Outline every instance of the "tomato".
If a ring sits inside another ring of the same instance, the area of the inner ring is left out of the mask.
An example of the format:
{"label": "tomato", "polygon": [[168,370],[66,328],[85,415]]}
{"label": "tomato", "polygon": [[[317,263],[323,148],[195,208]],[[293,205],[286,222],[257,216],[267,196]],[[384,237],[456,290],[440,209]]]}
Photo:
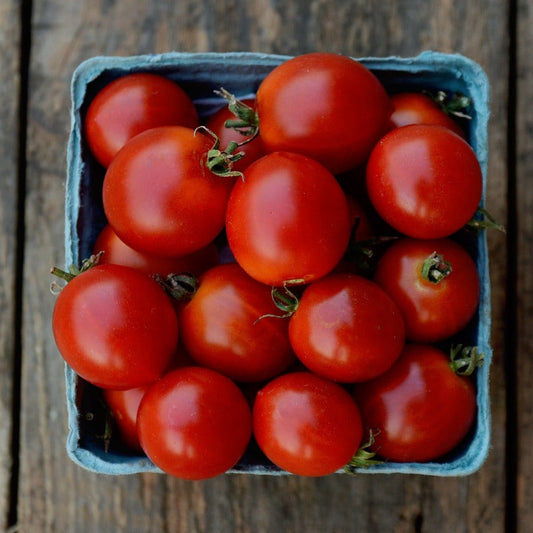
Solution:
{"label": "tomato", "polygon": [[[404,238],[397,241],[385,251],[378,263],[374,279],[391,297],[401,310],[405,323],[407,340],[431,343],[448,338],[457,333],[466,326],[476,311],[479,300],[479,278],[475,263],[465,249],[459,244],[449,239],[443,239],[426,241]],[[431,269],[426,273],[427,268]]]}
{"label": "tomato", "polygon": [[346,382],[355,382],[370,379],[382,373],[390,367],[401,353],[404,345],[404,324],[399,309],[389,296],[374,282],[354,274],[339,273],[327,276],[313,283],[306,288],[296,310],[290,319],[289,334],[291,344],[297,356],[306,367],[317,374],[335,381]]}
{"label": "tomato", "polygon": [[407,92],[392,95],[391,98],[394,110],[390,118],[390,127],[395,128],[412,124],[431,124],[440,125],[449,129],[464,138],[466,134],[456,121],[440,107],[436,101],[429,96],[422,93]]}
{"label": "tomato", "polygon": [[264,316],[281,314],[272,301],[270,288],[249,277],[237,263],[230,263],[212,268],[200,278],[198,290],[181,310],[179,317],[181,327],[182,341],[186,350],[196,363],[214,369],[236,381],[245,382],[254,382],[268,379],[284,371],[295,359],[289,342],[287,321],[279,318]]}
{"label": "tomato", "polygon": [[182,273],[187,272],[197,276],[218,263],[218,253],[216,245],[212,243],[189,255],[171,258],[150,255],[133,249],[120,240],[110,225],[106,225],[97,237],[93,250],[95,254],[103,251],[98,264],[105,264],[109,263],[129,266],[149,275],[157,274],[164,276],[173,273]]}
{"label": "tomato", "polygon": [[148,457],[165,472],[182,479],[197,480],[214,477],[225,472],[236,464],[246,449],[252,433],[252,418],[250,408],[243,394],[233,381],[210,369],[199,367],[183,367],[170,372],[149,388],[142,400],[138,411],[137,424],[140,443]]}
{"label": "tomato", "polygon": [[350,237],[351,220],[346,197],[333,175],[317,162],[303,155],[284,152],[276,152],[263,157],[246,169],[244,181],[240,180],[236,182],[228,203],[226,218],[226,229],[229,245],[237,261],[252,278],[269,285],[282,285],[286,282],[302,283],[317,279],[333,269],[344,253]]}
{"label": "tomato", "polygon": [[292,372],[280,376],[271,381],[256,394],[253,410],[253,428],[255,437],[260,448],[269,459],[279,467],[291,473],[306,476],[324,476],[335,472],[347,464],[358,449],[362,438],[362,424],[359,410],[349,393],[339,385],[308,372]]}
{"label": "tomato", "polygon": [[122,241],[133,248],[148,254],[169,257],[188,255],[208,245],[223,228],[227,201],[233,184],[233,179],[215,176],[205,166],[207,153],[213,145],[211,139],[190,129],[178,126],[169,126],[147,130],[129,141],[115,158],[106,173],[103,186],[103,206],[109,223]]}
{"label": "tomato", "polygon": [[120,437],[122,441],[127,447],[133,451],[139,452],[143,451],[139,442],[136,425],[136,421],[139,405],[145,393],[149,386],[147,386],[124,390],[119,390],[103,389],[102,393],[105,401],[112,414],[119,432]]}
{"label": "tomato", "polygon": [[397,362],[385,373],[374,380],[356,385],[355,397],[360,408],[365,428],[372,429],[375,436],[371,449],[387,460],[402,462],[422,462],[437,459],[455,448],[467,434],[473,423],[476,412],[476,394],[471,378],[457,375],[450,367],[450,360],[443,351],[430,345],[408,344]]}
{"label": "tomato", "polygon": [[192,101],[179,85],[162,76],[148,73],[132,73],[116,79],[103,88],[90,103],[84,122],[86,139],[92,153],[102,166],[108,167],[115,155],[130,139],[139,133],[151,128],[168,125],[180,125],[192,128],[198,127],[198,117],[196,109]]}
{"label": "tomato", "polygon": [[118,265],[96,265],[70,280],[59,294],[55,303],[52,320],[54,337],[60,353],[73,370],[87,381],[101,388],[124,389],[140,387],[156,380],[165,372],[176,350],[178,341],[178,322],[174,308],[165,292],[154,280],[131,268]]}
{"label": "tomato", "polygon": [[268,151],[288,151],[300,153],[318,160],[334,174],[346,171],[366,161],[371,149],[385,131],[392,108],[389,97],[378,79],[362,64],[348,57],[331,53],[309,53],[292,58],[273,69],[259,86],[256,96],[260,130],[264,145]]}
{"label": "tomato", "polygon": [[474,152],[467,142],[447,128],[433,125],[409,125],[393,130],[381,139],[372,152],[367,166],[366,179],[369,198],[380,216],[398,231],[410,237],[427,239],[447,237],[462,228],[473,216],[477,209],[482,193],[482,175],[479,163]]}
{"label": "tomato", "polygon": [[[205,126],[219,138],[221,149],[225,150],[231,142],[242,143],[248,139],[249,137],[230,127],[225,126],[226,120],[233,120],[237,119],[227,106],[222,108],[209,117]],[[233,164],[232,170],[242,172],[253,162],[266,154],[260,134],[252,140],[241,147],[236,151],[246,153],[243,158]],[[255,108],[255,99],[245,99],[241,102],[248,107]]]}
{"label": "tomato", "polygon": [[[130,450],[137,452],[143,451],[139,441],[136,423],[139,405],[145,393],[151,384],[131,389],[121,390],[103,389],[101,390],[103,398],[114,419],[120,439]],[[167,372],[176,368],[193,365],[194,363],[180,345],[170,363]]]}

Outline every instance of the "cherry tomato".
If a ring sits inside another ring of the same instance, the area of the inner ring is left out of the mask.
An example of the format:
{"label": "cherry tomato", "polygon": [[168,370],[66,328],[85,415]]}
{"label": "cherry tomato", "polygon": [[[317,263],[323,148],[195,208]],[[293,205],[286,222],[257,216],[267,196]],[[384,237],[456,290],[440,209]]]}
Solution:
{"label": "cherry tomato", "polygon": [[[146,385],[138,388],[122,390],[102,389],[103,398],[112,414],[120,437],[123,443],[133,451],[138,452],[143,451],[139,441],[136,423],[139,405],[145,393],[148,389],[150,385]],[[167,371],[186,366],[192,366],[194,362],[183,349],[181,345],[179,345],[176,353],[171,361]]]}
{"label": "cherry tomato", "polygon": [[140,404],[137,421],[139,440],[147,456],[164,472],[182,479],[197,480],[214,477],[225,472],[236,464],[245,451],[251,437],[252,425],[251,411],[246,399],[236,384],[226,377],[210,369],[199,367],[183,367],[170,372],[149,388]]}
{"label": "cherry tomato", "polygon": [[351,221],[346,197],[333,175],[317,162],[302,155],[285,152],[276,152],[263,157],[246,169],[244,181],[240,180],[236,182],[228,203],[226,219],[226,228],[229,245],[237,261],[252,278],[269,285],[282,285],[286,282],[303,283],[319,278],[333,269],[343,255],[350,237]]}
{"label": "cherry tomato", "polygon": [[482,175],[479,163],[474,152],[467,142],[447,128],[433,125],[409,125],[393,130],[380,140],[372,152],[367,166],[366,181],[370,200],[381,217],[398,231],[410,237],[427,239],[447,237],[462,228],[473,216],[477,209],[482,193]]}
{"label": "cherry tomato", "polygon": [[476,311],[479,300],[479,278],[475,263],[463,247],[450,239],[444,239],[425,241],[403,237],[384,252],[378,263],[374,279],[391,297],[401,310],[406,325],[406,338],[412,341],[431,343],[448,338],[457,333],[466,326]]}
{"label": "cherry tomato", "polygon": [[448,114],[429,96],[422,93],[409,93],[398,93],[391,96],[391,100],[393,105],[394,110],[390,118],[390,124],[391,128],[395,128],[412,124],[431,124],[440,125],[449,129],[464,138],[466,134],[456,121]]}
{"label": "cherry tomato", "polygon": [[178,126],[168,126],[149,130],[138,135],[128,142],[115,158],[106,173],[103,186],[103,201],[105,213],[110,224],[121,240],[133,248],[148,254],[169,257],[188,255],[208,245],[223,228],[227,201],[233,184],[233,179],[215,176],[206,167],[206,156],[212,145],[212,140],[190,129]]}
{"label": "cherry tomato", "polygon": [[[229,127],[224,126],[227,120],[235,120],[235,116],[227,106],[222,108],[209,117],[206,123],[206,127],[216,135],[220,140],[221,149],[225,150],[231,142],[243,143],[248,137]],[[260,134],[258,136],[238,149],[237,152],[244,152],[245,156],[240,160],[233,164],[232,170],[242,172],[253,162],[266,154]],[[255,109],[255,99],[244,99],[241,103]]]}
{"label": "cherry tomato", "polygon": [[359,447],[362,436],[362,425],[359,409],[350,394],[339,385],[308,372],[294,372],[279,376],[270,382],[256,394],[253,410],[253,428],[255,437],[260,448],[271,461],[279,467],[291,473],[306,476],[324,476],[335,472],[349,462]]}
{"label": "cherry tomato", "polygon": [[101,388],[126,389],[140,387],[156,380],[165,372],[176,350],[178,341],[178,323],[175,310],[168,297],[160,286],[149,277],[131,268],[119,265],[96,265],[72,279],[60,292],[55,303],[52,321],[54,337],[60,353],[74,371],[89,382]]}
{"label": "cherry tomato", "polygon": [[423,462],[437,459],[455,448],[467,434],[473,423],[476,411],[476,395],[472,381],[467,377],[458,375],[451,369],[447,355],[435,346],[419,344],[409,344],[395,364],[385,373],[374,380],[356,385],[355,396],[361,412],[365,429],[372,429],[375,436],[371,449],[387,460],[402,462]]}
{"label": "cherry tomato", "polygon": [[295,57],[276,67],[261,83],[257,92],[257,109],[261,136],[268,151],[288,151],[301,153],[317,160],[335,174],[343,172],[364,162],[374,145],[385,131],[392,108],[389,98],[379,80],[362,64],[348,57],[331,53],[311,53]]}
{"label": "cherry tomato", "polygon": [[296,310],[290,319],[289,332],[291,344],[297,356],[307,368],[319,375],[335,381],[346,382],[354,382],[366,380],[375,377],[389,368],[399,356],[404,346],[404,326],[401,314],[395,303],[376,283],[354,274],[339,273],[327,276],[313,283],[306,288]]}
{"label": "cherry tomato", "polygon": [[271,289],[249,277],[237,263],[231,263],[214,267],[205,273],[199,280],[199,288],[190,301],[181,310],[179,317],[181,327],[182,341],[186,350],[197,364],[214,369],[236,381],[245,382],[254,382],[268,379],[284,371],[295,359],[288,339],[288,321],[277,318],[264,316],[281,314],[272,301]]}
{"label": "cherry tomato", "polygon": [[102,389],[103,397],[114,418],[116,424],[122,441],[127,447],[133,451],[139,452],[143,451],[139,442],[136,425],[137,414],[140,403],[145,393],[149,386],[147,386],[124,390],[120,390]]}
{"label": "cherry tomato", "polygon": [[98,236],[93,249],[95,254],[103,251],[98,264],[105,264],[109,263],[129,266],[149,275],[157,274],[164,276],[173,273],[183,273],[187,272],[198,276],[218,263],[218,253],[216,245],[212,243],[192,254],[180,257],[170,258],[150,255],[133,249],[120,240],[110,225],[106,225]]}
{"label": "cherry tomato", "polygon": [[180,125],[192,128],[198,127],[198,116],[193,102],[180,86],[165,77],[149,73],[132,73],[119,78],[106,85],[95,97],[89,105],[84,123],[86,139],[94,156],[104,167],[108,167],[115,155],[130,139],[139,133],[151,128],[168,125]]}

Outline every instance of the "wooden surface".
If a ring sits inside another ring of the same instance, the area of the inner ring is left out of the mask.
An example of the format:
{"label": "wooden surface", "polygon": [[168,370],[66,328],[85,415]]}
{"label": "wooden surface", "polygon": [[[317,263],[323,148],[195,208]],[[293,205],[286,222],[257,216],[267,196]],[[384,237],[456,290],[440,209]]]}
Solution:
{"label": "wooden surface", "polygon": [[[0,529],[30,533],[65,532],[239,532],[452,532],[531,532],[533,491],[533,403],[531,392],[533,381],[533,285],[531,243],[533,239],[533,190],[529,181],[533,172],[533,68],[532,49],[533,0],[438,1],[300,0],[289,2],[269,0],[140,1],[136,0],[1,0],[0,10],[0,269]],[[183,482],[157,473],[114,478],[90,473],[73,464],[65,454],[66,416],[63,365],[53,342],[50,326],[53,298],[48,291],[50,266],[63,261],[63,210],[66,142],[69,129],[69,84],[73,69],[87,57],[171,51],[232,51],[243,50],[295,54],[322,49],[354,56],[415,55],[426,49],[463,53],[481,64],[491,81],[490,155],[486,203],[495,217],[508,225],[507,235],[489,234],[491,263],[494,361],[491,371],[492,447],[486,464],[472,476],[456,479],[410,476],[333,476],[321,479],[227,476],[203,482]]]}

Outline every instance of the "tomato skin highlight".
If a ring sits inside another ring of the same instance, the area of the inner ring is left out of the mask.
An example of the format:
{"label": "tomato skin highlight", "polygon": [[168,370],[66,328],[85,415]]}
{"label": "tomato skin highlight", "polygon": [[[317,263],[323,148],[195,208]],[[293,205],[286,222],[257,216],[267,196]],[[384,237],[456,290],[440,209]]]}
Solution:
{"label": "tomato skin highlight", "polygon": [[139,439],[146,454],[164,472],[182,479],[199,480],[218,476],[234,466],[243,454],[251,437],[252,419],[250,408],[242,392],[230,379],[210,369],[198,367],[183,367],[170,372],[149,388],[140,404],[137,421]]}
{"label": "tomato skin highlight", "polygon": [[308,53],[289,59],[271,71],[258,88],[256,96],[260,130],[264,145],[268,151],[289,151],[304,154],[319,161],[334,174],[344,172],[365,162],[373,146],[385,131],[392,108],[389,97],[376,76],[360,63],[348,57],[330,53]]}
{"label": "tomato skin highlight", "polygon": [[176,126],[168,126],[149,130],[138,135],[128,142],[115,158],[106,173],[103,186],[103,201],[105,213],[110,224],[121,240],[134,249],[156,256],[173,257],[188,255],[208,245],[223,229],[227,202],[234,180],[215,176],[206,168],[206,156],[212,145],[212,140],[187,128]]}
{"label": "tomato skin highlight", "polygon": [[270,287],[261,284],[248,276],[237,263],[230,263],[212,268],[199,279],[199,288],[190,301],[180,309],[179,317],[182,334],[181,338],[186,350],[197,364],[214,369],[238,382],[257,382],[269,379],[285,370],[295,359],[288,337],[288,321],[264,315],[280,315],[272,300]]}
{"label": "tomato skin highlight", "polygon": [[[442,239],[425,241],[407,238],[403,238],[392,244],[384,253],[378,263],[374,279],[390,296],[401,310],[406,328],[406,338],[411,341],[431,343],[443,340],[453,336],[465,327],[474,315],[479,302],[479,277],[475,263],[466,250],[459,244],[449,239]],[[422,276],[423,262],[435,251],[451,266],[451,272],[438,283],[430,282]]]}
{"label": "tomato skin highlight", "polygon": [[271,381],[256,394],[253,410],[254,435],[261,449],[274,464],[291,473],[304,476],[322,476],[331,474],[346,465],[357,451],[362,438],[362,425],[359,410],[349,393],[337,384],[308,372],[292,372],[280,376]]}
{"label": "tomato skin highlight", "polygon": [[398,357],[403,349],[405,336],[402,316],[395,303],[376,283],[354,274],[338,273],[327,276],[313,283],[306,288],[295,312],[290,319],[289,330],[289,337],[294,350],[300,361],[310,370],[323,377],[340,382],[356,382],[371,379],[388,369]]}
{"label": "tomato skin highlight", "polygon": [[168,125],[180,125],[192,128],[198,127],[198,114],[192,101],[180,86],[165,77],[149,73],[132,73],[112,81],[101,90],[90,103],[84,122],[85,135],[91,151],[100,164],[107,168],[120,149],[132,138],[143,131],[156,127]]}
{"label": "tomato skin highlight", "polygon": [[474,385],[469,378],[456,375],[450,367],[447,355],[435,346],[419,344],[408,344],[399,359],[387,372],[375,379],[355,386],[355,397],[360,409],[365,429],[372,429],[375,435],[375,441],[370,448],[384,459],[401,462],[424,462],[434,460],[453,450],[467,434],[473,424],[476,412],[476,395]]}
{"label": "tomato skin highlight", "polygon": [[286,282],[306,283],[323,276],[334,268],[344,253],[350,237],[351,219],[346,196],[332,174],[316,161],[301,155],[285,152],[277,152],[264,156],[246,169],[244,181],[240,180],[236,182],[228,203],[226,217],[226,228],[229,245],[237,261],[250,276],[267,285],[281,286]]}
{"label": "tomato skin highlight", "polygon": [[63,288],[56,299],[52,320],[54,337],[60,353],[72,369],[87,381],[101,388],[117,389],[129,389],[146,385],[158,379],[167,369],[177,349],[178,337],[178,322],[174,308],[165,292],[156,282],[145,275],[128,267],[117,265],[97,265],[77,276]]}
{"label": "tomato skin highlight", "polygon": [[393,130],[383,137],[374,148],[367,164],[366,181],[369,197],[378,214],[394,228],[405,235],[415,238],[426,239],[447,237],[459,230],[471,220],[480,202],[482,191],[482,172],[475,153],[466,141],[445,127],[433,125],[408,125]]}

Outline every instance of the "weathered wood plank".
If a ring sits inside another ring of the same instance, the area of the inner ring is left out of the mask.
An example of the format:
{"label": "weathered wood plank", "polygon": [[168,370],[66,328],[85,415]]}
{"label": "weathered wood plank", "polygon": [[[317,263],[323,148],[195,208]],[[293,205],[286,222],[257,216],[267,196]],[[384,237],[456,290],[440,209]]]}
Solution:
{"label": "weathered wood plank", "polygon": [[18,343],[15,330],[17,297],[16,277],[17,251],[17,213],[18,175],[18,122],[20,78],[20,2],[13,0],[7,0],[0,5],[0,96],[0,184],[2,192],[0,196],[0,296],[0,418],[2,422],[0,426],[0,528],[5,529],[10,519],[11,480],[13,463],[12,447],[13,417],[13,397],[15,389],[13,381],[15,358],[20,356],[14,352]]}
{"label": "weathered wood plank", "polygon": [[533,257],[531,248],[533,240],[533,190],[531,186],[531,178],[533,171],[533,145],[531,141],[533,133],[533,113],[530,103],[533,96],[533,59],[530,54],[533,41],[531,29],[533,22],[533,2],[529,0],[518,1],[517,24],[516,121],[516,220],[517,238],[516,242],[517,256],[517,324],[515,341],[517,349],[517,440],[518,481],[517,488],[517,531],[524,533],[530,530],[533,513],[530,503],[533,497],[533,490],[531,486],[533,479],[533,451],[531,447],[531,441],[533,437],[533,403],[531,393],[533,382],[533,365],[531,357],[533,353],[533,333],[531,329],[531,320],[533,316]]}
{"label": "weathered wood plank", "polygon": [[21,531],[117,532],[121,531],[244,532],[269,531],[411,531],[502,532],[505,500],[504,442],[505,400],[502,373],[504,279],[506,266],[499,236],[490,236],[494,288],[493,451],[482,471],[466,479],[423,478],[415,476],[360,476],[356,479],[334,476],[322,479],[227,476],[203,482],[188,483],[160,475],[143,475],[119,478],[90,474],[71,463],[64,452],[65,420],[63,368],[49,329],[53,300],[47,292],[46,266],[62,261],[65,150],[68,127],[69,80],[74,67],[85,58],[100,54],[124,55],[173,50],[202,51],[247,50],[295,54],[313,50],[330,50],[355,56],[376,55],[414,55],[425,49],[464,53],[484,65],[492,82],[493,106],[488,204],[498,219],[505,219],[506,92],[505,75],[507,67],[507,4],[494,0],[458,4],[450,0],[401,2],[300,0],[286,4],[270,0],[181,2],[87,1],[33,0],[33,43],[30,84],[25,286],[23,391],[19,512]]}

